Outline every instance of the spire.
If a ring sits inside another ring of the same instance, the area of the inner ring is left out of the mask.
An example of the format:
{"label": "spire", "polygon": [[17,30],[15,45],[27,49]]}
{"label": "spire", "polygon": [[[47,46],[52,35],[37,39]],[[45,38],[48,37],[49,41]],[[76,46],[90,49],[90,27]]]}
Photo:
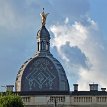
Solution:
{"label": "spire", "polygon": [[38,32],[37,33],[37,53],[47,53],[45,54],[50,53],[50,35],[48,31],[45,26],[46,22],[46,18],[49,13],[45,13],[44,11],[44,7],[43,9],[43,12],[39,15],[41,15],[42,22],[42,26]]}
{"label": "spire", "polygon": [[50,13],[46,13],[45,14],[44,9],[43,7],[43,12],[41,13],[40,14],[42,22],[42,26],[45,26],[46,22],[47,15]]}

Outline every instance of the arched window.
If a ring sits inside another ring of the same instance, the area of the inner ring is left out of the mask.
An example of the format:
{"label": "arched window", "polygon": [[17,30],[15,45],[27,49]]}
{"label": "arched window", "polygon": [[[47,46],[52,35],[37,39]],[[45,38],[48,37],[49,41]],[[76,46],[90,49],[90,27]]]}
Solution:
{"label": "arched window", "polygon": [[49,50],[49,42],[46,42],[46,50]]}
{"label": "arched window", "polygon": [[41,50],[45,49],[44,48],[44,43],[45,42],[41,41]]}
{"label": "arched window", "polygon": [[39,42],[37,42],[38,52],[39,50]]}

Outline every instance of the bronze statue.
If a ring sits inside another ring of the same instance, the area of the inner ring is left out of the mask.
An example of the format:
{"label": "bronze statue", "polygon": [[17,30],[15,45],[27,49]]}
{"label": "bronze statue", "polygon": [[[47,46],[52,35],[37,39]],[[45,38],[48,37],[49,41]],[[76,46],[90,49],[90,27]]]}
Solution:
{"label": "bronze statue", "polygon": [[45,13],[44,11],[44,7],[43,10],[42,14],[41,12],[40,14],[42,21],[42,26],[45,26],[46,22],[46,18],[49,13]]}

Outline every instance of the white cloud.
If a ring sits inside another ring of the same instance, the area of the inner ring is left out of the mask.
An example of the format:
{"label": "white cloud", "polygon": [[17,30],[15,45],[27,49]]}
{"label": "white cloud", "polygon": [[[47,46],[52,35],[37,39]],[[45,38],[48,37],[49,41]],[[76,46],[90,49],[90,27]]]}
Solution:
{"label": "white cloud", "polygon": [[[87,89],[88,89],[88,84],[93,82],[98,83],[103,87],[105,86],[107,87],[105,80],[107,81],[105,78],[105,76],[107,68],[105,64],[107,63],[107,58],[105,58],[106,52],[105,48],[107,47],[102,43],[104,42],[101,37],[100,32],[96,23],[96,22],[89,18],[85,20],[89,23],[86,25],[80,22],[76,22],[72,25],[67,24],[61,25],[54,25],[50,27],[50,30],[54,33],[54,37],[52,41],[54,47],[55,45],[61,57],[66,66],[64,66],[66,71],[70,74],[71,72],[71,78],[69,75],[69,82],[72,81],[72,75],[73,73],[76,77],[80,77],[74,82],[78,82],[80,84],[79,87],[80,90]],[[82,52],[77,51],[75,54],[77,55],[78,61],[77,63],[73,63],[76,59],[77,58],[73,56],[72,61],[71,59],[72,55],[74,55],[71,52],[75,46],[79,48],[81,51]],[[84,67],[82,64],[86,64],[87,66],[88,67]],[[83,53],[83,55],[81,56],[79,55]],[[66,67],[70,66],[69,69]],[[82,59],[83,61],[83,63],[81,61]],[[69,45],[66,44],[69,43]],[[80,64],[79,62],[80,59]],[[84,57],[84,61],[83,59]]]}
{"label": "white cloud", "polygon": [[67,16],[64,22],[66,25],[69,21],[69,18]]}

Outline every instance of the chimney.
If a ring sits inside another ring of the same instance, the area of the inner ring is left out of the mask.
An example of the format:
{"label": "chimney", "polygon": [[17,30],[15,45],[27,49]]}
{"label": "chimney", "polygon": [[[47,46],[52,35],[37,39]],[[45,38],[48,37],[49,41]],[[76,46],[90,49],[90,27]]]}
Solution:
{"label": "chimney", "polygon": [[73,84],[74,86],[74,91],[78,91],[78,84]]}
{"label": "chimney", "polygon": [[13,93],[13,89],[14,85],[6,85],[6,91],[12,91]]}
{"label": "chimney", "polygon": [[106,88],[101,88],[102,91],[106,91]]}
{"label": "chimney", "polygon": [[90,88],[90,91],[98,91],[98,84],[89,84]]}

